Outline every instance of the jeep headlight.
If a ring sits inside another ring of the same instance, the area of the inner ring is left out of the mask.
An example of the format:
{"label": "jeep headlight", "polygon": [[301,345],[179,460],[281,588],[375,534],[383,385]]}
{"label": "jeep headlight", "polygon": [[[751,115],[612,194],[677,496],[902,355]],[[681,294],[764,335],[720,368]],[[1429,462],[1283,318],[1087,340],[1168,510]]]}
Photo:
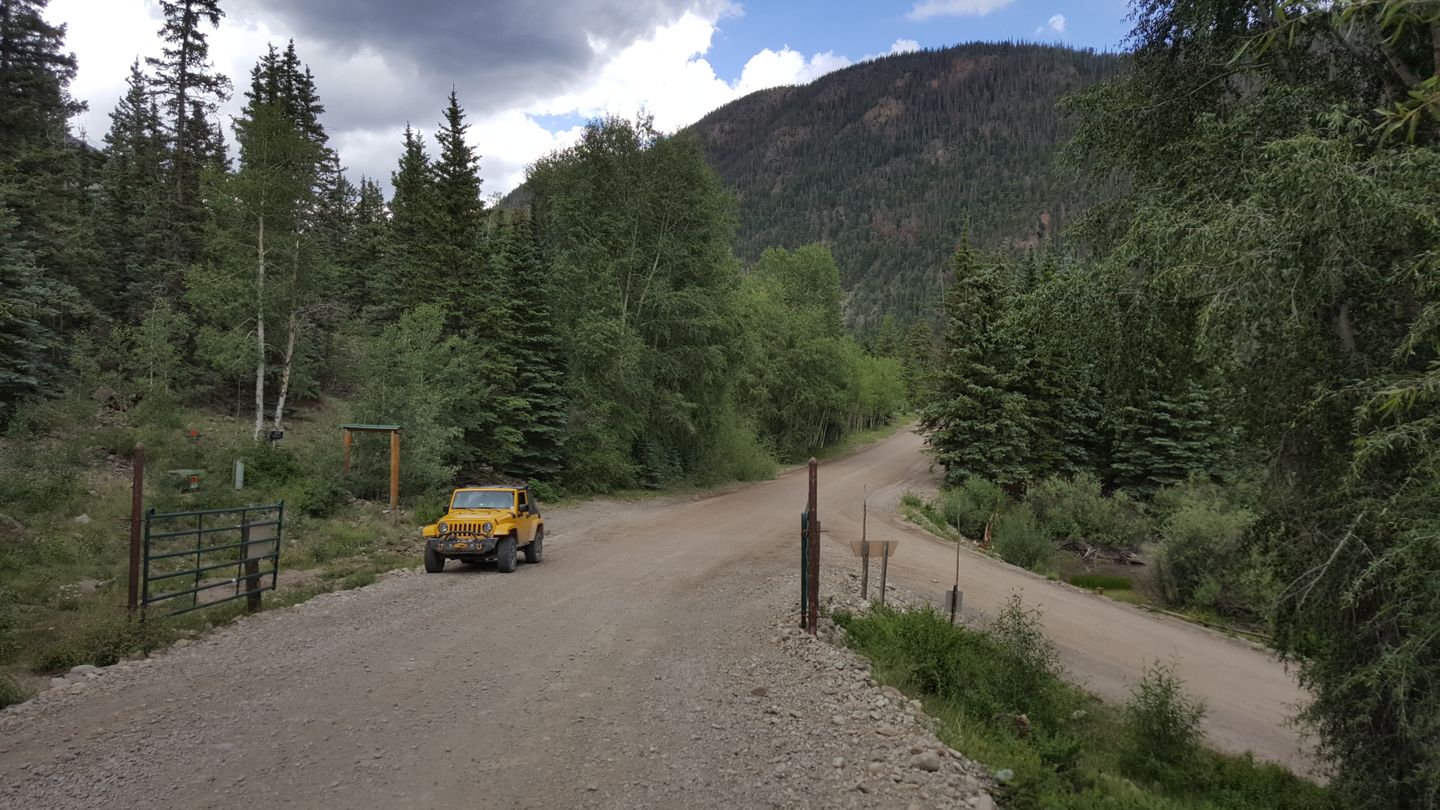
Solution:
{"label": "jeep headlight", "polygon": [[484,522],[481,527],[484,534],[488,537],[492,532],[494,527],[492,523],[488,522]]}
{"label": "jeep headlight", "polygon": [[448,525],[444,522],[440,522],[437,527],[439,532],[443,534],[448,532]]}

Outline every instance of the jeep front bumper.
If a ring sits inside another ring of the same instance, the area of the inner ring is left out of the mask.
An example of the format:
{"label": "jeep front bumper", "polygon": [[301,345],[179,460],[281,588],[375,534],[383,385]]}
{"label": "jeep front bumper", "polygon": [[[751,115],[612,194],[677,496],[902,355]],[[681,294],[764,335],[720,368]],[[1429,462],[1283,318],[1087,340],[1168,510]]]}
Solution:
{"label": "jeep front bumper", "polygon": [[447,556],[466,556],[489,555],[494,553],[497,541],[495,537],[485,538],[451,534],[426,539],[428,547],[439,554]]}

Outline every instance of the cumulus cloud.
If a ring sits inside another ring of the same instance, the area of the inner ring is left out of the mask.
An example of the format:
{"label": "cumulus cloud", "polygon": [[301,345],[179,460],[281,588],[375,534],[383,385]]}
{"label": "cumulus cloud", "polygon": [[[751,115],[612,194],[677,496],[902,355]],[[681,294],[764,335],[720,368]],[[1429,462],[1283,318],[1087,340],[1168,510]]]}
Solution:
{"label": "cumulus cloud", "polygon": [[1034,36],[1039,37],[1050,35],[1058,37],[1066,32],[1067,20],[1063,14],[1058,13],[1051,16],[1048,20],[1046,24],[1035,29]]}
{"label": "cumulus cloud", "polygon": [[[427,135],[436,131],[447,92],[454,86],[470,117],[469,140],[480,153],[485,192],[506,192],[523,180],[525,167],[548,152],[574,144],[582,129],[573,122],[608,113],[629,116],[644,107],[662,130],[674,130],[745,94],[774,86],[805,83],[852,63],[846,56],[829,51],[807,55],[786,46],[760,49],[747,60],[737,77],[720,77],[705,57],[725,20],[742,12],[728,0],[556,0],[542,4],[482,2],[461,6],[441,0],[419,0],[403,5],[384,0],[230,0],[223,25],[209,36],[215,66],[237,82],[237,96],[221,110],[226,120],[238,113],[248,71],[269,43],[295,39],[297,51],[314,72],[332,142],[352,174],[388,180],[400,150],[401,134],[407,122]],[[68,43],[81,61],[73,92],[92,106],[79,123],[93,143],[108,129],[108,114],[121,94],[130,61],[159,52],[159,14],[151,0],[52,0],[48,18],[70,24]],[[920,43],[902,38],[891,45],[890,54],[917,49]]]}
{"label": "cumulus cloud", "polygon": [[866,54],[858,60],[862,62],[882,58],[886,56],[895,55],[913,52],[919,50],[921,46],[916,40],[902,38],[894,41],[888,50],[882,53]]}
{"label": "cumulus cloud", "polygon": [[924,0],[915,4],[906,15],[909,20],[920,21],[942,16],[983,16],[1008,5],[1014,0]]}

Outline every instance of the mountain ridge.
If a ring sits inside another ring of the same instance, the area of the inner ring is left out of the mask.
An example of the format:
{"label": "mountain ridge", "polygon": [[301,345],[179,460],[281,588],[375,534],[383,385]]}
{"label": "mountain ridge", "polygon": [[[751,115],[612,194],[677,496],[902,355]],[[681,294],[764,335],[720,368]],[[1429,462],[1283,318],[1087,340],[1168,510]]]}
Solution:
{"label": "mountain ridge", "polygon": [[816,241],[833,249],[849,294],[848,317],[857,327],[889,311],[908,318],[928,312],[938,297],[939,279],[962,232],[968,228],[979,246],[1028,245],[1057,233],[1076,211],[1104,195],[1054,167],[1053,156],[1073,128],[1057,104],[1062,97],[1120,73],[1122,56],[1060,46],[1002,42],[966,44],[881,57],[834,71],[809,83],[760,90],[714,110],[682,131],[698,136],[708,162],[735,192],[739,202],[738,256],[753,262],[765,247],[792,247]]}

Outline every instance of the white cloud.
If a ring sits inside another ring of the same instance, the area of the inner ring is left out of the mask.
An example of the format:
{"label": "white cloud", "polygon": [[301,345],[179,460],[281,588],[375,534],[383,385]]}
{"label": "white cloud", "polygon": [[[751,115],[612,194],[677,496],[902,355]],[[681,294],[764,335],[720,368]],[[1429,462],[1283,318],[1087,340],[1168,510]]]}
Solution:
{"label": "white cloud", "polygon": [[925,0],[916,3],[906,16],[910,20],[921,21],[940,16],[983,16],[1008,5],[1014,0]]}
{"label": "white cloud", "polygon": [[[804,84],[853,62],[844,55],[828,51],[806,55],[787,46],[761,49],[746,61],[738,77],[721,77],[706,58],[722,20],[741,13],[737,5],[721,2],[683,16],[630,43],[591,41],[591,47],[603,62],[577,82],[534,96],[487,108],[474,101],[467,109],[471,123],[469,139],[480,153],[485,192],[508,192],[523,180],[525,167],[550,151],[574,144],[583,130],[567,123],[551,128],[540,123],[541,116],[584,119],[610,113],[629,117],[644,107],[663,131],[672,131],[694,122],[710,111],[751,92],[782,85]],[[402,133],[407,121],[426,134],[434,133],[449,88],[426,80],[423,68],[403,53],[369,47],[346,48],[296,35],[296,51],[313,70],[335,148],[352,173],[387,181],[399,155]],[[91,106],[75,123],[97,144],[109,127],[108,115],[123,91],[129,65],[135,58],[158,54],[159,15],[150,0],[52,0],[46,18],[70,24],[66,43],[79,57],[80,68],[71,92]],[[269,43],[283,44],[291,35],[274,27],[276,20],[243,5],[210,35],[212,61],[237,84],[235,96],[221,110],[226,122],[240,110],[249,71]],[[454,78],[461,102],[482,97],[482,89],[496,76],[473,74]],[[889,54],[918,50],[919,42],[902,38],[891,45]]]}
{"label": "white cloud", "polygon": [[733,97],[737,98],[756,91],[772,87],[808,83],[822,75],[852,64],[848,58],[829,51],[815,54],[808,59],[801,53],[786,46],[779,51],[764,49],[750,58],[745,65],[739,79],[733,87]]}
{"label": "white cloud", "polygon": [[867,54],[858,60],[862,62],[882,58],[886,56],[908,53],[918,51],[921,46],[916,40],[901,38],[892,43],[889,49],[883,53]]}
{"label": "white cloud", "polygon": [[1049,18],[1048,25],[1051,30],[1057,33],[1065,33],[1067,22],[1066,17],[1062,14],[1058,13]]}

